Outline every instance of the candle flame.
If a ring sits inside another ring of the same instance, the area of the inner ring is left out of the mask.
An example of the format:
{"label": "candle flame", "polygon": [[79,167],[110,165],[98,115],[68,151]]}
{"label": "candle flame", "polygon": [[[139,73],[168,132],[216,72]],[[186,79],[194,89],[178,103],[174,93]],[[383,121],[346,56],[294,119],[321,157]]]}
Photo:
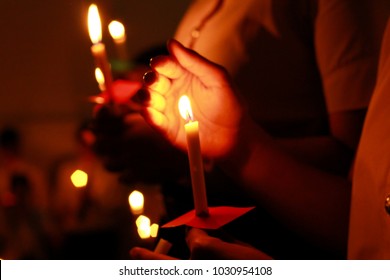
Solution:
{"label": "candle flame", "polygon": [[73,184],[76,188],[81,188],[86,186],[88,181],[88,174],[85,172],[81,170],[77,170],[73,172],[71,176],[71,180]]}
{"label": "candle flame", "polygon": [[95,44],[99,43],[102,39],[102,27],[100,18],[98,8],[95,4],[91,4],[89,7],[88,14],[88,25],[89,35],[91,40],[93,44]]}
{"label": "candle flame", "polygon": [[150,236],[154,238],[157,237],[159,228],[159,225],[155,223],[153,223],[150,227],[151,231],[150,229]]}
{"label": "candle flame", "polygon": [[128,198],[129,204],[133,213],[136,214],[140,214],[143,212],[144,202],[144,197],[142,193],[136,190],[130,194]]}
{"label": "candle flame", "polygon": [[125,40],[125,30],[124,25],[120,22],[115,20],[111,22],[108,27],[109,29],[110,34],[114,40],[123,41]]}
{"label": "candle flame", "polygon": [[96,80],[98,83],[100,90],[105,90],[105,79],[103,73],[99,67],[98,66],[95,70],[95,76]]}
{"label": "candle flame", "polygon": [[137,231],[141,239],[145,239],[150,237],[151,235],[151,227],[149,225],[143,224],[141,226],[137,228]]}
{"label": "candle flame", "polygon": [[140,238],[145,239],[150,237],[151,233],[150,219],[147,217],[143,215],[141,215],[137,218],[136,223],[137,227],[137,231],[140,237]]}
{"label": "candle flame", "polygon": [[136,222],[135,222],[137,226],[137,227],[141,227],[142,225],[146,225],[150,226],[150,220],[147,216],[141,215],[136,219]]}
{"label": "candle flame", "polygon": [[184,120],[188,121],[192,121],[193,119],[193,115],[191,105],[191,103],[188,97],[189,96],[183,95],[179,100],[179,101],[178,105],[180,114]]}

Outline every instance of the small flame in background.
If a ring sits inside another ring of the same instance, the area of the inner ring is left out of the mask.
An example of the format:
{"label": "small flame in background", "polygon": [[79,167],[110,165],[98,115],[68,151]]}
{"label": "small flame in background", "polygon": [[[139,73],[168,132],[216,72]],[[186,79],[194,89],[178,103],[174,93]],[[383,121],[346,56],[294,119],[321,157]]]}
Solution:
{"label": "small flame in background", "polygon": [[102,41],[102,26],[99,14],[98,8],[95,4],[91,4],[89,7],[88,14],[88,29],[90,38],[93,44],[96,44]]}
{"label": "small flame in background", "polygon": [[81,188],[86,186],[88,182],[88,175],[87,173],[83,171],[78,169],[79,170],[74,171],[71,176],[70,178],[73,184],[76,188]]}
{"label": "small flame in background", "polygon": [[110,35],[111,35],[113,39],[119,42],[121,42],[125,41],[126,38],[124,25],[120,22],[115,20],[113,22],[112,20],[108,26]]}

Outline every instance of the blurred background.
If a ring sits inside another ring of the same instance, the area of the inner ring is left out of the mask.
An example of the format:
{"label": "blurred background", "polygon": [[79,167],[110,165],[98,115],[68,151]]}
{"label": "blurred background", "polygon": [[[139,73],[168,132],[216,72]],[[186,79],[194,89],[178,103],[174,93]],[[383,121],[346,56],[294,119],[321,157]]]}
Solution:
{"label": "blurred background", "polygon": [[119,20],[125,25],[127,36],[127,48],[130,58],[146,50],[165,43],[172,35],[179,20],[190,2],[189,0],[145,0],[141,1],[131,0],[99,0],[95,1],[73,0],[42,1],[22,0],[1,0],[0,5],[1,14],[0,21],[0,33],[2,37],[0,49],[0,126],[11,125],[17,127],[25,140],[23,145],[24,153],[42,166],[49,166],[56,157],[72,152],[75,148],[74,131],[82,120],[91,116],[91,106],[87,101],[87,97],[98,93],[99,89],[94,76],[94,64],[90,49],[91,44],[87,27],[87,15],[89,4],[94,3],[98,5],[103,27],[103,41],[106,45],[108,55],[114,55],[114,45],[106,27],[111,20]]}
{"label": "blurred background", "polygon": [[[103,171],[99,162],[95,160],[88,149],[88,132],[83,130],[84,120],[91,119],[93,106],[87,99],[100,92],[95,76],[95,67],[87,25],[88,7],[93,3],[98,6],[102,23],[103,39],[110,60],[116,57],[115,45],[108,31],[108,24],[114,19],[124,24],[127,39],[125,47],[130,60],[156,47],[164,46],[167,40],[171,38],[180,19],[191,0],[98,0],[94,1],[74,0],[41,1],[23,0],[0,0],[0,32],[1,36],[0,55],[0,116],[1,140],[0,165],[0,259],[38,259],[42,258],[79,259],[128,259],[128,250],[135,245],[154,248],[156,240],[148,238],[141,240],[137,233],[135,219],[139,214],[130,213],[128,198],[132,186],[113,187],[118,183],[117,176]],[[145,203],[154,208],[146,211],[152,223],[158,221],[164,213],[164,207],[159,186],[147,186],[144,190]],[[88,183],[92,188],[77,189],[76,185],[81,183],[70,179],[75,169],[81,169],[89,173]]]}

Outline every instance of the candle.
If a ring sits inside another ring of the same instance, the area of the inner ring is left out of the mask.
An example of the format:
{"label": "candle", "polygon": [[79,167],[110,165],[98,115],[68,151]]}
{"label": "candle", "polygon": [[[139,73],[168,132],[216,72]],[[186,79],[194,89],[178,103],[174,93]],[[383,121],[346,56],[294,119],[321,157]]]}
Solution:
{"label": "candle", "polygon": [[116,48],[119,60],[123,61],[127,61],[128,57],[126,47],[126,37],[124,25],[121,22],[117,21],[111,21],[108,27],[110,34],[114,41]]}
{"label": "candle", "polygon": [[91,4],[89,8],[88,15],[88,25],[89,35],[91,40],[93,44],[91,48],[92,55],[94,56],[96,67],[100,68],[103,74],[106,88],[108,95],[109,100],[112,94],[111,93],[112,80],[111,69],[110,64],[108,63],[105,45],[101,42],[102,38],[102,33],[101,22],[97,6],[95,4]]}
{"label": "candle", "polygon": [[131,211],[133,214],[134,215],[138,215],[143,213],[144,207],[144,197],[142,193],[136,190],[129,195],[128,199],[131,210]]}
{"label": "candle", "polygon": [[155,253],[166,254],[168,253],[172,246],[172,244],[168,241],[164,239],[160,239],[154,250]]}
{"label": "candle", "polygon": [[200,142],[199,135],[199,126],[197,121],[194,121],[190,101],[187,96],[183,95],[179,101],[179,110],[181,115],[186,121],[185,127],[185,131],[187,143],[187,147],[190,167],[193,195],[195,210],[197,216],[207,216],[209,215],[204,177],[203,160],[201,154]]}

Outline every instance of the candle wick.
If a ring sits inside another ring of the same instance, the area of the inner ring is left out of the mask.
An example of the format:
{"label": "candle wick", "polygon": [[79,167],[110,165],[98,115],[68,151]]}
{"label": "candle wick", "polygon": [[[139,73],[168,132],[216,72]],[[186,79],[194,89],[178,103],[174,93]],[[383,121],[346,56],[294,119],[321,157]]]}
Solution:
{"label": "candle wick", "polygon": [[187,113],[187,119],[186,117],[187,121],[188,122],[192,122],[193,120],[190,113],[188,112],[190,111],[185,112]]}

